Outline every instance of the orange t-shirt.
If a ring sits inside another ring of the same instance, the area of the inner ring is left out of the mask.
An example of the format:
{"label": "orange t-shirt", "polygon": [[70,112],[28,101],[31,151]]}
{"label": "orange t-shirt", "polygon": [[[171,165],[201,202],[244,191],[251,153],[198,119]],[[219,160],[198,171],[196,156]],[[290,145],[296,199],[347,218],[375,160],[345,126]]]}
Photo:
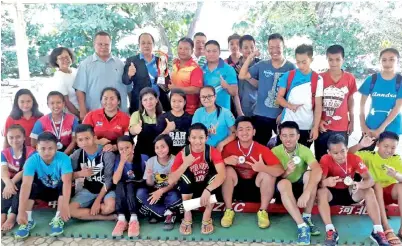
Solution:
{"label": "orange t-shirt", "polygon": [[[194,86],[199,88],[203,87],[203,71],[193,59],[191,59],[187,62],[186,62],[184,66],[180,67],[180,60],[178,59],[174,61],[173,68],[171,75],[172,84],[178,87],[185,87]],[[186,94],[186,112],[193,115],[196,110],[200,104],[199,95],[197,94]]]}

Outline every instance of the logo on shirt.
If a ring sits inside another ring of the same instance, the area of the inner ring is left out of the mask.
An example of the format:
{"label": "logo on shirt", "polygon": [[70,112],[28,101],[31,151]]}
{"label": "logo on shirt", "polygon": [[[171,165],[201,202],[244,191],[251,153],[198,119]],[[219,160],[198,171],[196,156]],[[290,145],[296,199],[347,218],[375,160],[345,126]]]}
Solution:
{"label": "logo on shirt", "polygon": [[135,174],[134,174],[133,170],[129,170],[127,173],[128,179],[134,179],[135,178]]}
{"label": "logo on shirt", "polygon": [[113,128],[116,129],[121,130],[123,128],[121,126],[117,125]]}
{"label": "logo on shirt", "polygon": [[171,138],[173,142],[173,146],[176,147],[180,147],[185,145],[186,137],[186,132],[182,132],[176,131],[178,132],[170,132],[169,135]]}
{"label": "logo on shirt", "polygon": [[364,163],[360,162],[359,164],[359,168],[362,169],[366,168],[365,167]]}
{"label": "logo on shirt", "polygon": [[40,179],[44,185],[50,188],[54,188],[58,186],[59,180],[57,178],[53,177],[52,178],[52,174],[47,174],[43,176]]}
{"label": "logo on shirt", "polygon": [[209,169],[209,167],[207,163],[203,162],[202,163],[194,164],[189,167],[191,172],[193,173],[195,178],[195,182],[202,182],[204,181]]}
{"label": "logo on shirt", "polygon": [[96,124],[96,126],[103,126],[103,122],[99,121],[97,121]]}
{"label": "logo on shirt", "polygon": [[323,102],[324,110],[326,113],[326,115],[336,121],[342,119],[342,117],[338,115],[335,115],[335,111],[339,108],[344,100],[346,95],[349,91],[349,89],[345,86],[341,87],[343,88],[338,88],[334,86],[330,86],[330,87],[324,89],[324,97]]}

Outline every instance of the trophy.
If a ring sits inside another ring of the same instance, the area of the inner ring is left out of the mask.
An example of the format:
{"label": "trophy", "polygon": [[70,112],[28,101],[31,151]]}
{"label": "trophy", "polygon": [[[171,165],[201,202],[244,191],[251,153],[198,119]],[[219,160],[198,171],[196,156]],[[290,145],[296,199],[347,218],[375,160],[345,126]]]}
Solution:
{"label": "trophy", "polygon": [[169,90],[168,89],[167,85],[168,85],[170,81],[168,81],[169,72],[167,68],[168,68],[168,49],[166,46],[162,46],[161,49],[155,52],[156,55],[158,60],[158,68],[157,66],[158,72],[157,85],[162,89],[165,91]]}

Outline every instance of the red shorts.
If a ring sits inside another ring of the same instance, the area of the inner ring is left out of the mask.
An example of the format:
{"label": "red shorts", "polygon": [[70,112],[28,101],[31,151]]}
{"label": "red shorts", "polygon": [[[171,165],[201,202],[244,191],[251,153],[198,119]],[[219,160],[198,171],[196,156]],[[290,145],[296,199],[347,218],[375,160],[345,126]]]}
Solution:
{"label": "red shorts", "polygon": [[383,193],[384,203],[385,205],[394,204],[398,204],[398,201],[392,198],[392,191],[394,187],[395,184],[392,184],[388,186],[383,188]]}

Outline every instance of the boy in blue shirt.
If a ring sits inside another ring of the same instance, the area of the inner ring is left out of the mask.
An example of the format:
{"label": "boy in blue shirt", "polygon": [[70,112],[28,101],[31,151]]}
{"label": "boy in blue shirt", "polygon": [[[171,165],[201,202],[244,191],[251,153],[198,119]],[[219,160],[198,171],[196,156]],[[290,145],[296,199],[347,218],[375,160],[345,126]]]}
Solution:
{"label": "boy in blue shirt", "polygon": [[277,103],[284,108],[281,117],[281,122],[290,121],[296,122],[300,128],[300,138],[298,142],[310,148],[313,141],[318,138],[319,130],[319,126],[322,114],[323,81],[321,77],[310,68],[310,66],[313,60],[313,46],[304,44],[297,47],[295,51],[297,65],[297,69],[285,73],[279,80],[279,89],[277,97]]}
{"label": "boy in blue shirt", "polygon": [[56,236],[63,233],[64,222],[67,222],[70,218],[69,203],[72,187],[72,167],[71,160],[66,154],[57,151],[57,138],[51,132],[45,132],[38,135],[37,146],[37,153],[31,156],[25,164],[20,194],[20,201],[17,221],[20,226],[15,235],[16,239],[28,237],[31,230],[36,224],[32,217],[32,210],[35,198],[47,201],[51,201],[58,200],[58,206],[56,215],[52,220],[50,224],[51,228],[50,236]]}
{"label": "boy in blue shirt", "polygon": [[231,110],[231,96],[238,96],[237,76],[234,68],[229,65],[219,58],[220,52],[220,46],[218,42],[214,40],[209,40],[205,45],[205,53],[207,62],[202,68],[204,75],[204,86],[208,85],[214,87],[216,91],[216,103],[220,106],[229,110]]}
{"label": "boy in blue shirt", "polygon": [[[381,72],[368,77],[359,89],[362,96],[359,104],[364,106],[360,107],[360,123],[363,134],[368,135],[373,138],[377,139],[382,132],[389,131],[401,136],[402,132],[402,115],[401,111],[402,103],[402,90],[401,86],[402,80],[402,76],[396,72],[400,55],[396,49],[390,48],[381,51],[380,56]],[[371,96],[370,112],[366,115],[364,104],[365,105],[369,96]],[[373,145],[364,149],[369,150],[374,150],[376,143],[373,143]]]}

